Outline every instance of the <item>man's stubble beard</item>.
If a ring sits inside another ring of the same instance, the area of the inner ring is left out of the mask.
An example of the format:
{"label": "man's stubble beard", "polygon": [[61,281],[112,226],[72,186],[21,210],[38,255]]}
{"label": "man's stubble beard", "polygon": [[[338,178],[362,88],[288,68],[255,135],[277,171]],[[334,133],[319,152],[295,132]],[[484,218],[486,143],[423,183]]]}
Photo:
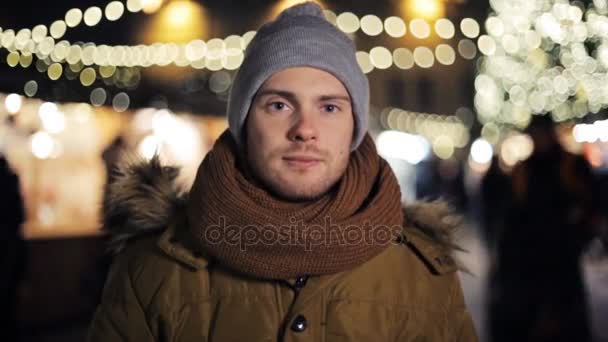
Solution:
{"label": "man's stubble beard", "polygon": [[[318,199],[329,192],[334,186],[338,184],[344,174],[348,164],[348,160],[341,162],[340,168],[332,173],[328,166],[324,169],[331,172],[326,172],[319,177],[313,184],[306,184],[290,186],[287,180],[283,178],[280,171],[274,170],[266,165],[262,165],[248,157],[248,165],[254,177],[271,193],[277,197],[287,201],[294,202],[313,201]],[[323,163],[329,160],[326,158]]]}

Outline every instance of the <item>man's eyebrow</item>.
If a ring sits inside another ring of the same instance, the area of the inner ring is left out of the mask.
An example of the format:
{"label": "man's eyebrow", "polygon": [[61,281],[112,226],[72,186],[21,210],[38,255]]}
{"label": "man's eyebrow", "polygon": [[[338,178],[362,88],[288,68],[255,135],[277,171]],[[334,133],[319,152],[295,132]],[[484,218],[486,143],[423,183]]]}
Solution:
{"label": "man's eyebrow", "polygon": [[287,91],[272,89],[264,89],[257,93],[256,97],[260,97],[270,95],[277,95],[285,98],[291,101],[295,100],[296,98],[295,94],[291,92]]}
{"label": "man's eyebrow", "polygon": [[349,96],[343,95],[325,95],[318,98],[322,101],[339,100],[341,100],[346,102],[350,102],[351,101]]}

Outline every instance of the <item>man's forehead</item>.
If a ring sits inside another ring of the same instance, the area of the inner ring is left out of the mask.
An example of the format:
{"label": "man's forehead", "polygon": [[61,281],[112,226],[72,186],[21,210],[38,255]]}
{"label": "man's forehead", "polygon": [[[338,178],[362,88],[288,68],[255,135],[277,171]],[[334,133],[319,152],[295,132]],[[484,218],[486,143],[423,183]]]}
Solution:
{"label": "man's forehead", "polygon": [[275,73],[264,82],[258,91],[258,96],[270,94],[315,97],[326,97],[343,98],[350,101],[349,93],[346,88],[340,80],[330,73],[319,69],[308,67],[295,67],[282,70]]}

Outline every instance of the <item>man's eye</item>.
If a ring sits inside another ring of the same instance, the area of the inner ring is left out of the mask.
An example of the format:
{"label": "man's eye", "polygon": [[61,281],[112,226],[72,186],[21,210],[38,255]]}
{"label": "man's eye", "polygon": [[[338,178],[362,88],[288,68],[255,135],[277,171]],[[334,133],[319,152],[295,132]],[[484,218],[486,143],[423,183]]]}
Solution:
{"label": "man's eye", "polygon": [[324,106],[326,111],[329,112],[334,112],[338,110],[337,106],[333,105],[326,105]]}
{"label": "man's eye", "polygon": [[274,110],[282,110],[286,108],[286,104],[281,102],[274,102],[270,104],[270,108]]}

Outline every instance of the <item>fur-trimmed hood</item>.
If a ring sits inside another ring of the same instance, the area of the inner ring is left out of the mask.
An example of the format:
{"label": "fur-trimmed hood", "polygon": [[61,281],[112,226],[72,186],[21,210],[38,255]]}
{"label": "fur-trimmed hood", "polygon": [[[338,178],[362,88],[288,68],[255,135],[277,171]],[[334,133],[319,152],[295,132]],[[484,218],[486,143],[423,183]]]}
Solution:
{"label": "fur-trimmed hood", "polygon": [[[103,203],[103,229],[111,235],[110,251],[115,254],[120,253],[127,245],[130,240],[140,237],[161,232],[166,229],[174,217],[184,209],[187,202],[188,192],[180,188],[176,180],[179,174],[179,168],[171,166],[163,166],[157,156],[148,161],[136,157],[130,156],[123,161],[115,171],[113,180],[107,187]],[[404,226],[414,234],[432,242],[438,251],[448,255],[455,250],[461,250],[453,242],[453,234],[461,224],[461,217],[454,214],[452,208],[445,202],[439,201],[431,202],[417,202],[404,206]]]}

